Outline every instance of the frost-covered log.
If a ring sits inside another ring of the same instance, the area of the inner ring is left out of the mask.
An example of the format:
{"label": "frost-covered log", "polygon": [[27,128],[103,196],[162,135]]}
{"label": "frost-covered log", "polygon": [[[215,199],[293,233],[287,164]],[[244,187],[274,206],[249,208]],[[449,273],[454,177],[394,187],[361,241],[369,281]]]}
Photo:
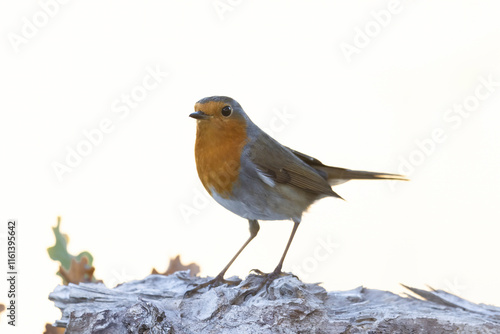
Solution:
{"label": "frost-covered log", "polygon": [[82,283],[78,285],[59,286],[48,296],[62,312],[62,319],[55,322],[56,326],[67,328],[68,333],[266,333],[500,333],[500,308],[481,304],[475,304],[440,290],[422,290],[406,287],[421,298],[408,296],[402,297],[386,291],[373,290],[360,287],[353,290],[328,292],[317,284],[305,284],[293,276],[284,276],[274,281],[267,290],[263,288],[256,296],[250,295],[243,298],[245,291],[259,284],[262,277],[251,275],[237,286],[221,286],[208,290],[204,289],[190,297],[183,296],[194,284],[205,282],[206,278],[190,277],[189,272],[185,271],[168,276],[152,275],[143,280],[129,282],[111,289],[100,283]]}

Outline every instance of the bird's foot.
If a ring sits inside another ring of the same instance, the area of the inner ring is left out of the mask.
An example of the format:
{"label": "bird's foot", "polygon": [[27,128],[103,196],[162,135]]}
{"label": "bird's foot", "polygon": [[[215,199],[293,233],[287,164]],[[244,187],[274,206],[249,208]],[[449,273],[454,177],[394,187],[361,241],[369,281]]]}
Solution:
{"label": "bird's foot", "polygon": [[[250,296],[254,296],[265,288],[266,295],[269,291],[269,288],[273,281],[281,277],[286,276],[290,276],[297,277],[290,273],[285,273],[280,270],[275,270],[270,273],[264,273],[258,269],[254,269],[250,271],[256,274],[251,274],[247,280],[248,282],[240,287],[247,290],[238,295],[232,302],[232,304],[240,304],[244,301]],[[251,287],[255,282],[257,286]]]}
{"label": "bird's foot", "polygon": [[275,277],[272,279],[275,279],[279,277],[290,276],[297,278],[299,278],[297,276],[291,273],[282,272],[281,270],[276,270],[276,268],[273,272],[269,273],[265,273],[258,269],[252,269],[250,272],[251,274],[254,273],[259,276],[265,277],[266,276],[271,276]]}
{"label": "bird's foot", "polygon": [[237,285],[242,281],[240,280],[227,280],[222,277],[224,276],[219,274],[213,279],[201,284],[197,284],[194,288],[185,292],[184,297],[188,298],[192,296],[200,290],[207,287],[209,289],[226,284],[232,286]]}

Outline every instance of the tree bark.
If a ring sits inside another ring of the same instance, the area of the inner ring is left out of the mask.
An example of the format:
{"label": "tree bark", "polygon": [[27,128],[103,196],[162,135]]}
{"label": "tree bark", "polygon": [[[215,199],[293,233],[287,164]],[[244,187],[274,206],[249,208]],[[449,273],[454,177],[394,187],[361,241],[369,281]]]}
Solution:
{"label": "tree bark", "polygon": [[62,312],[62,319],[55,322],[55,326],[67,328],[67,333],[219,333],[389,333],[500,333],[500,308],[481,304],[475,304],[440,290],[423,290],[406,287],[419,297],[402,297],[390,292],[368,289],[361,287],[348,291],[328,292],[317,284],[305,284],[292,275],[280,277],[254,295],[245,296],[245,292],[251,291],[263,281],[261,276],[251,275],[237,286],[224,285],[210,289],[205,289],[187,298],[184,294],[196,284],[205,282],[207,278],[191,277],[186,270],[169,276],[151,275],[143,280],[128,282],[111,289],[100,283],[82,283],[78,285],[59,286],[48,296]]}

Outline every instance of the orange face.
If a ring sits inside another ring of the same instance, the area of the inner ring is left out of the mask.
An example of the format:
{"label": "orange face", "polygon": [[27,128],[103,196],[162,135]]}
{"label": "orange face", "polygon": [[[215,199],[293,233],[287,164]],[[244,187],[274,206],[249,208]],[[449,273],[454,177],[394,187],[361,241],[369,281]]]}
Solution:
{"label": "orange face", "polygon": [[221,116],[222,118],[222,109],[227,106],[231,108],[230,104],[222,101],[210,101],[203,103],[197,102],[195,105],[195,111],[201,111],[206,114],[212,116]]}
{"label": "orange face", "polygon": [[207,101],[206,103],[195,103],[195,113],[191,114],[192,117],[197,118],[197,133],[195,147],[195,158],[199,177],[207,191],[212,194],[212,191],[216,191],[218,195],[228,199],[235,184],[237,184],[240,166],[241,153],[247,141],[246,122],[244,117],[233,110],[229,103],[222,101]]}

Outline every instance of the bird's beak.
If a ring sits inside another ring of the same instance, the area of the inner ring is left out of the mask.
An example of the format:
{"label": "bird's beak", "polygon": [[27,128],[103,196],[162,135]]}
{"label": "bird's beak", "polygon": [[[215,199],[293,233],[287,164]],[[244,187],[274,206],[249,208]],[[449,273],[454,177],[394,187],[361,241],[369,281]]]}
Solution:
{"label": "bird's beak", "polygon": [[189,116],[196,119],[201,120],[205,120],[211,117],[210,116],[210,115],[205,114],[203,111],[197,111],[195,112],[190,114]]}

